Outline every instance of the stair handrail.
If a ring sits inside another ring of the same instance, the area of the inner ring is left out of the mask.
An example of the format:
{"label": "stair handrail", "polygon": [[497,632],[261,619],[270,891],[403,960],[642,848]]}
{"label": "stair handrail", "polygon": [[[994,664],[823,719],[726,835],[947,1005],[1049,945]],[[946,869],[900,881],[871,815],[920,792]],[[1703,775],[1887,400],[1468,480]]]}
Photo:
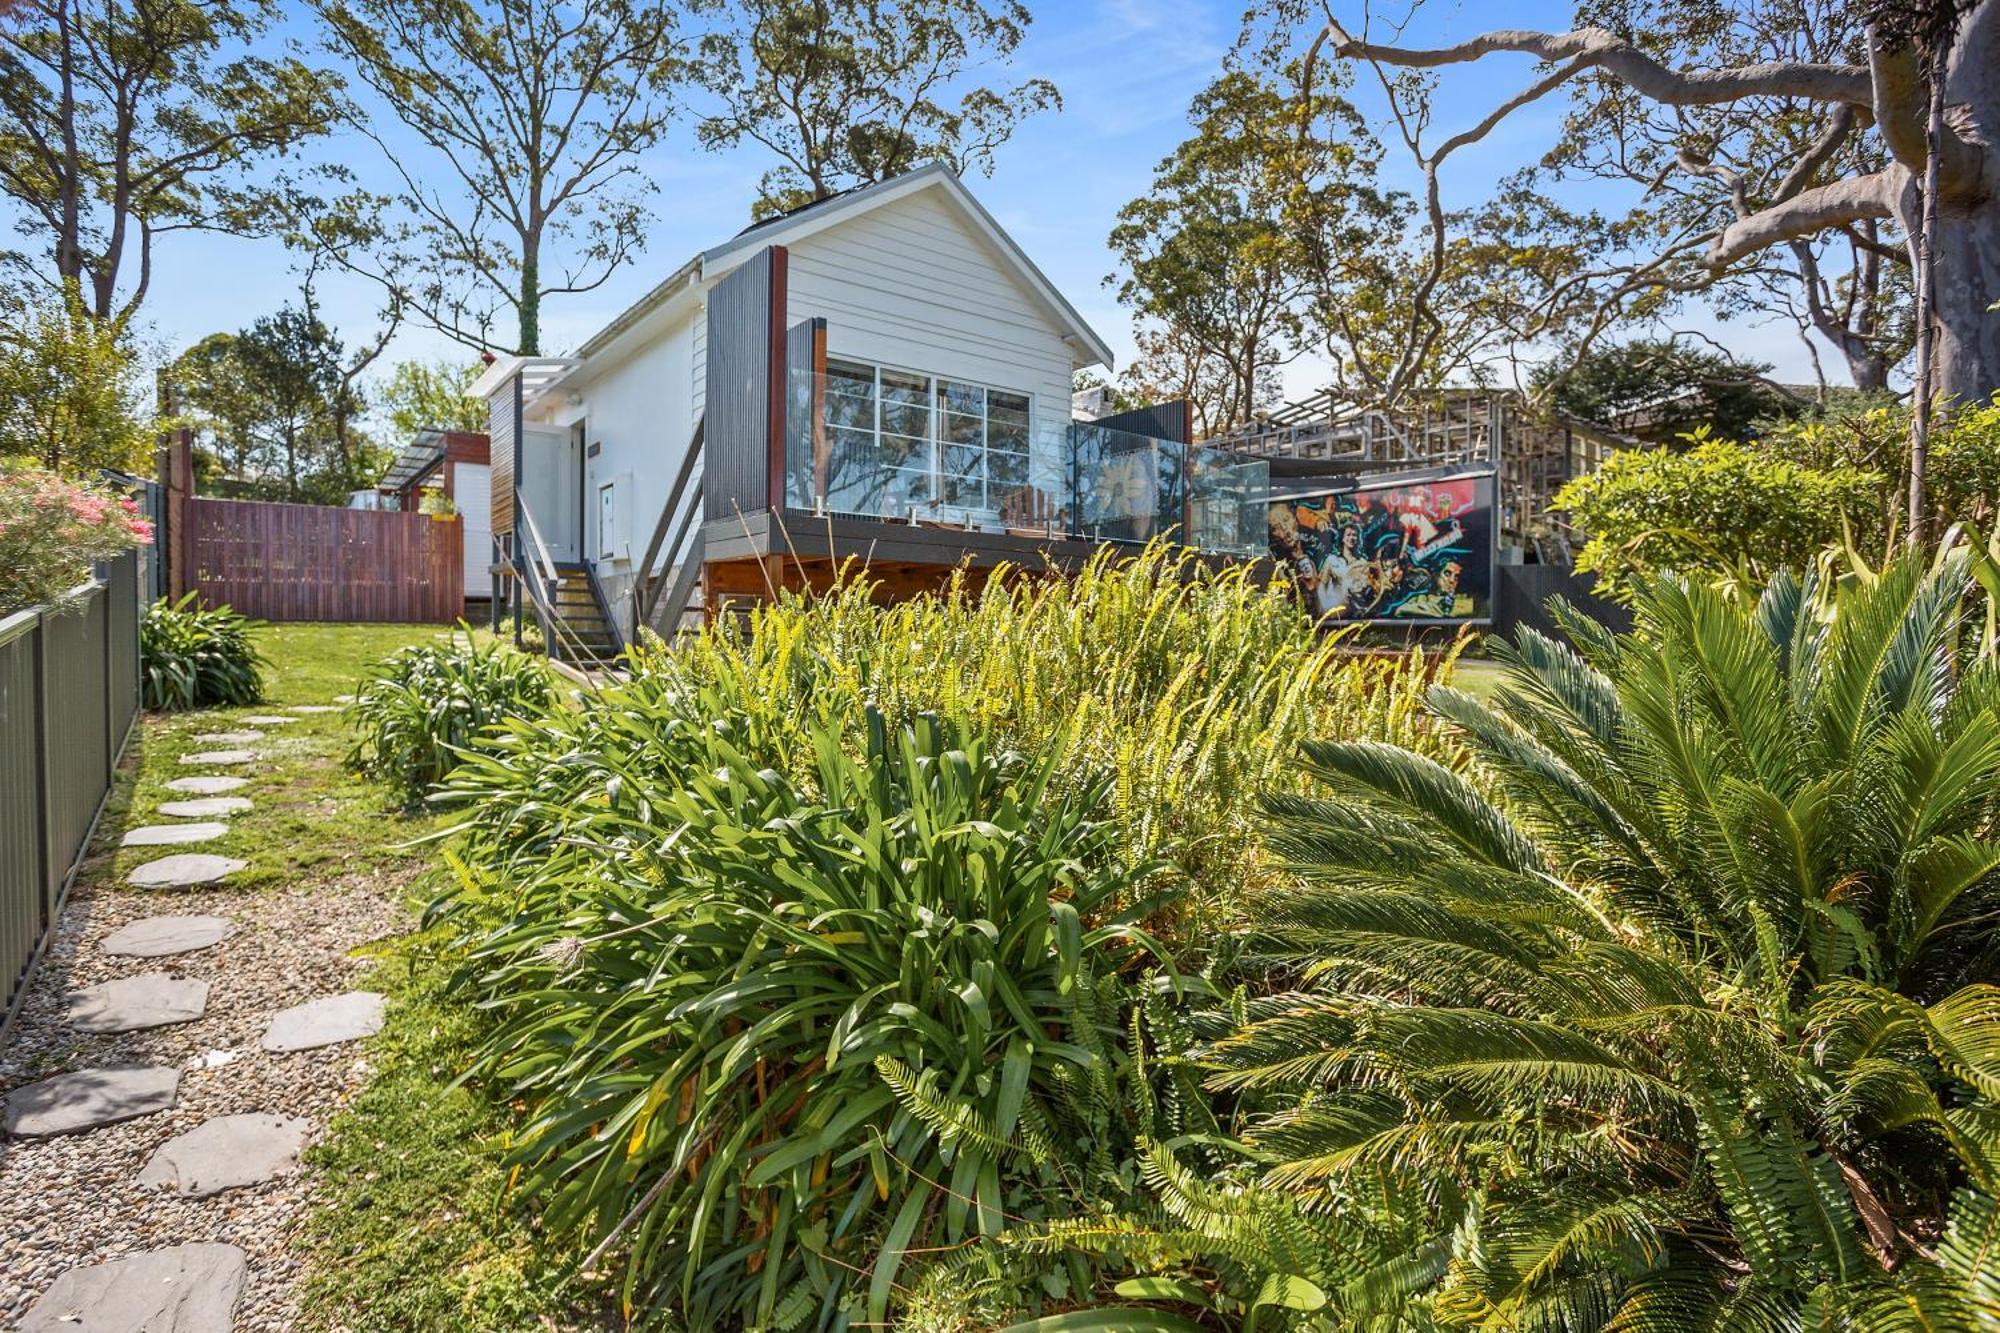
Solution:
{"label": "stair handrail", "polygon": [[[664,580],[654,576],[654,566],[662,550],[679,553],[699,509],[704,487],[695,474],[703,449],[705,430],[705,413],[697,419],[691,438],[639,566],[633,587],[635,626],[650,625],[659,602]],[[677,589],[685,580],[677,579],[674,584]]]}
{"label": "stair handrail", "polygon": [[[516,496],[516,507],[519,525],[524,526],[532,545],[527,559],[517,561],[524,576],[522,582],[542,630],[545,656],[556,657],[559,640],[567,643],[574,654],[581,656],[582,639],[571,630],[555,608],[544,581],[556,580],[557,572],[555,562],[523,497]],[[541,570],[535,569],[539,559]]]}

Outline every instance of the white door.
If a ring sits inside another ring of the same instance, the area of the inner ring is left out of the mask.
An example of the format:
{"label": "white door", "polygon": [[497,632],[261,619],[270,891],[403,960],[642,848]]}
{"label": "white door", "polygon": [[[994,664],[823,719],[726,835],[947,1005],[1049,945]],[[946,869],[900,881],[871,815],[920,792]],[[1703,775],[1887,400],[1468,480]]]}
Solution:
{"label": "white door", "polygon": [[570,429],[532,428],[524,434],[522,498],[552,559],[573,562],[581,558],[582,495],[579,451]]}
{"label": "white door", "polygon": [[463,534],[464,596],[483,598],[490,596],[491,580],[489,570],[493,557],[491,545],[490,468],[485,464],[452,463],[454,500]]}

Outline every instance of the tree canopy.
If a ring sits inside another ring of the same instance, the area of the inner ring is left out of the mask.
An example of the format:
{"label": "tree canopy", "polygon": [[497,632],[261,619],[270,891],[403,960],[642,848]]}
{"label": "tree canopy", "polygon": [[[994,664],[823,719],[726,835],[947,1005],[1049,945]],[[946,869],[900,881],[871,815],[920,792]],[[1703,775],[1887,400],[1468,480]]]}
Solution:
{"label": "tree canopy", "polygon": [[[1645,185],[1645,198],[1625,216],[1606,220],[1596,258],[1550,292],[1590,294],[1590,329],[1723,284],[1741,296],[1759,283],[1791,285],[1810,322],[1821,322],[1865,383],[1899,356],[1893,270],[1917,257],[1896,242],[1918,236],[1925,168],[1935,165],[1936,246],[1941,268],[1953,276],[1936,290],[1937,390],[1946,398],[1982,401],[2000,388],[2000,324],[1988,312],[2000,297],[2000,134],[2000,0],[1942,6],[1965,14],[1937,53],[1922,48],[1906,26],[1857,22],[1853,7],[1830,0],[1789,0],[1746,8],[1710,0],[1602,0],[1582,6],[1579,27],[1565,33],[1499,30],[1436,49],[1407,48],[1361,20],[1358,31],[1295,0],[1275,0],[1263,12],[1315,32],[1314,50],[1376,71],[1401,117],[1426,114],[1434,72],[1502,51],[1532,55],[1541,62],[1532,80],[1443,147],[1480,143],[1511,113],[1567,88],[1577,102],[1541,180],[1596,174]],[[1827,245],[1847,247],[1853,257],[1842,323],[1812,305],[1843,294],[1821,262]],[[1934,159],[1926,145],[1926,110],[1933,88],[1948,107]],[[1436,155],[1421,157],[1434,229],[1439,221]]]}
{"label": "tree canopy", "polygon": [[12,260],[55,286],[77,282],[85,310],[99,319],[131,315],[151,286],[156,243],[168,233],[193,230],[244,232],[266,225],[274,184],[261,169],[328,130],[341,103],[341,80],[292,56],[251,53],[278,10],[269,0],[21,0],[0,8],[0,189],[20,206],[18,228],[36,252]]}
{"label": "tree canopy", "polygon": [[714,150],[758,143],[780,160],[763,178],[753,217],[783,212],[853,187],[885,179],[932,161],[947,161],[957,172],[990,172],[994,153],[1025,117],[1062,104],[1054,84],[1036,77],[1009,87],[965,86],[975,71],[1008,61],[1022,41],[1033,16],[1020,0],[698,0],[694,7],[712,26],[699,40],[689,73],[718,103],[696,125],[701,143]]}
{"label": "tree canopy", "polygon": [[470,348],[501,347],[528,356],[542,351],[541,312],[545,298],[589,292],[605,284],[643,245],[644,198],[654,188],[636,159],[660,141],[669,123],[677,50],[673,10],[638,0],[601,0],[579,7],[548,0],[312,0],[328,47],[416,141],[413,148],[380,132],[361,109],[347,123],[377,143],[401,185],[386,197],[363,192],[328,202],[302,199],[294,220],[294,237],[381,284],[393,305]]}
{"label": "tree canopy", "polygon": [[212,334],[182,354],[165,372],[178,410],[196,431],[198,447],[213,461],[211,474],[223,493],[317,503],[340,503],[351,490],[371,484],[380,471],[385,453],[358,425],[368,405],[358,380],[381,346],[352,350],[320,320],[310,302],[286,306],[237,332]]}

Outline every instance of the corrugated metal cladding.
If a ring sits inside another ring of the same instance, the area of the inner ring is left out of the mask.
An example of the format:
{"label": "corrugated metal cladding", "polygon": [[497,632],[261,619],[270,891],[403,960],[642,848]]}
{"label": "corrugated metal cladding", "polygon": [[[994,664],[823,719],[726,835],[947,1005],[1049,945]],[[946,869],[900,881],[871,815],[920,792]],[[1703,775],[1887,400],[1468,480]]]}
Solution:
{"label": "corrugated metal cladding", "polygon": [[491,515],[491,532],[496,535],[513,532],[515,440],[519,377],[517,373],[488,398],[489,416]]}
{"label": "corrugated metal cladding", "polygon": [[773,395],[783,393],[782,343],[773,344],[782,334],[786,254],[782,247],[768,247],[727,275],[708,294],[705,380],[704,517],[713,521],[769,508],[774,417]]}

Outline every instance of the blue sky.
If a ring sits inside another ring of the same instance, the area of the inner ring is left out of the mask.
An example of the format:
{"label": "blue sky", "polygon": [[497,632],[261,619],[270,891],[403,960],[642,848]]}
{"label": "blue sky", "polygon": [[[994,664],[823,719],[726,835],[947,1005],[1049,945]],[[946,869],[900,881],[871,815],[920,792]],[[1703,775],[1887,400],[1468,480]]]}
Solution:
{"label": "blue sky", "polygon": [[[991,179],[971,178],[971,188],[1123,358],[1131,353],[1131,322],[1103,281],[1114,265],[1105,241],[1119,207],[1146,188],[1153,165],[1185,135],[1188,100],[1216,74],[1238,31],[1244,0],[1029,0],[1037,19],[1006,75],[1051,77],[1064,94],[1064,110],[1030,120],[1001,151]],[[684,124],[642,164],[658,187],[646,246],[638,261],[593,294],[563,298],[544,309],[544,344],[553,352],[573,347],[693,253],[740,228],[769,156],[752,147],[721,155],[701,151]],[[214,330],[238,328],[275,309],[298,290],[292,259],[275,243],[220,237],[170,237],[160,247],[147,311],[157,343],[175,350]],[[1460,155],[1447,165],[1447,205],[1482,199],[1498,179],[1540,155],[1555,136],[1565,101],[1560,94],[1515,114],[1475,150]],[[1431,46],[1495,26],[1567,28],[1569,6],[1551,0],[1433,0],[1419,9],[1405,33],[1406,42]],[[1445,71],[1434,118],[1440,137],[1473,122],[1526,80],[1532,63],[1521,57],[1490,57]],[[1709,332],[1739,352],[1775,363],[1781,379],[1810,379],[1810,365],[1791,327],[1723,325],[1692,314],[1678,323]],[[367,283],[320,279],[321,310],[353,343],[373,336],[375,297]],[[439,336],[410,326],[392,344],[389,357],[459,354]],[[372,146],[358,139],[334,145],[335,154],[369,177]],[[1288,395],[1318,388],[1318,371],[1303,363],[1286,374]]]}

